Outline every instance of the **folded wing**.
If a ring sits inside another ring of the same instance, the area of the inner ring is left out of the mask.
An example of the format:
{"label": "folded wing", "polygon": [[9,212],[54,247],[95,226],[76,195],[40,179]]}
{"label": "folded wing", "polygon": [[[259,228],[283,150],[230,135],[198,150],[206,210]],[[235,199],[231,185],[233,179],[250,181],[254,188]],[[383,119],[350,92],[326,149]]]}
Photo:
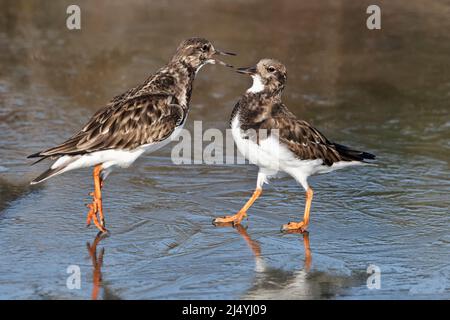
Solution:
{"label": "folded wing", "polygon": [[29,156],[29,158],[40,157],[44,159],[48,157],[59,157],[65,155],[77,155],[110,149],[131,150],[143,145],[158,142],[168,138],[178,125],[179,126],[184,120],[186,115],[184,109],[176,103],[179,103],[174,96],[166,94],[150,94],[136,97],[126,100],[120,104],[110,105],[98,111],[83,128],[82,130],[60,145],[38,153]]}
{"label": "folded wing", "polygon": [[261,128],[265,128],[272,131],[277,128],[280,141],[286,145],[299,159],[305,160],[322,159],[324,164],[330,166],[335,162],[344,161],[363,161],[366,159],[373,159],[376,157],[369,153],[356,150],[350,148],[330,141],[318,130],[305,121],[296,119],[295,117],[276,116],[268,119],[261,124]]}

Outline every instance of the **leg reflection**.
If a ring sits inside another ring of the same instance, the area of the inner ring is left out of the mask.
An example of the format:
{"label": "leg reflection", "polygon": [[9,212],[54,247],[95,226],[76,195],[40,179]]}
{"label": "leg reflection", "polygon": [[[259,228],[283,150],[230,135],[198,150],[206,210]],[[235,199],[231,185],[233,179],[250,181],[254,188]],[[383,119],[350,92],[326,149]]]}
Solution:
{"label": "leg reflection", "polygon": [[[252,239],[249,235],[246,228],[241,225],[235,225],[235,229],[242,237],[245,241],[248,246],[252,251],[254,255],[258,271],[264,271],[264,262],[261,253],[261,246],[258,241]],[[305,272],[309,272],[311,268],[312,260],[312,255],[310,247],[309,233],[304,231],[297,230],[293,230],[289,233],[298,233],[301,237],[303,243],[304,249],[304,264],[303,269]]]}
{"label": "leg reflection", "polygon": [[[280,252],[280,248],[273,248],[272,251],[263,256],[260,243],[252,239],[245,228],[236,226],[236,230],[240,234],[254,254],[255,260],[255,269],[256,273],[251,286],[241,299],[306,299],[315,297],[315,284],[311,277],[312,254],[310,248],[309,233],[299,230],[290,233],[298,233],[300,241],[303,242],[304,257],[301,257],[301,248],[298,250],[292,250],[292,243],[286,247],[285,253]],[[286,260],[286,264],[280,260]],[[303,262],[299,265],[299,260]],[[290,265],[289,260],[293,261]]]}
{"label": "leg reflection", "polygon": [[243,238],[249,247],[252,251],[255,256],[259,258],[261,255],[261,248],[259,243],[251,238],[248,234],[247,232],[247,228],[243,227],[241,224],[239,224],[235,226],[235,228],[237,231]]}
{"label": "leg reflection", "polygon": [[304,232],[302,233],[303,239],[304,249],[305,255],[304,270],[307,272],[309,272],[311,267],[312,261],[312,256],[310,246],[309,238],[309,234],[308,232]]}
{"label": "leg reflection", "polygon": [[97,246],[101,240],[108,236],[104,232],[99,232],[91,245],[88,241],[87,246],[88,252],[91,258],[93,267],[93,276],[92,281],[93,285],[92,292],[92,300],[97,300],[99,291],[102,284],[102,275],[101,271],[105,249],[103,247],[97,256]]}

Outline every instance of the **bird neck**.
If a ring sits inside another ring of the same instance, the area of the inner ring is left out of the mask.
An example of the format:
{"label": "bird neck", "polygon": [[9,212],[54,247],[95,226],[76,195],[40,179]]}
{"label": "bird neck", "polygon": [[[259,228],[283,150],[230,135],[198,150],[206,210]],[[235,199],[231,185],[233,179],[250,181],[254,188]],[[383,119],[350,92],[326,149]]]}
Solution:
{"label": "bird neck", "polygon": [[[238,117],[244,123],[259,122],[263,120],[272,113],[273,106],[281,103],[281,92],[276,94],[272,92],[265,91],[261,91],[256,93],[248,92],[242,96],[239,102],[235,106],[232,112],[230,120],[230,125],[235,117]],[[245,127],[245,123],[243,126]]]}
{"label": "bird neck", "polygon": [[188,108],[191,98],[193,83],[196,73],[196,69],[189,64],[181,60],[174,60],[169,63],[167,67],[169,71],[172,75],[174,80],[175,85],[172,87],[174,96],[180,101],[180,105],[184,108]]}
{"label": "bird neck", "polygon": [[188,108],[190,103],[192,92],[193,84],[197,70],[189,64],[184,62],[182,60],[171,62],[168,66],[168,68],[173,77],[175,85],[171,87],[173,90],[172,94],[180,101],[180,105],[184,108]]}
{"label": "bird neck", "polygon": [[191,66],[181,60],[172,60],[172,61],[147,80],[144,89],[150,92],[161,92],[175,96],[180,106],[184,109],[188,109],[191,98],[193,83],[195,78],[196,70]]}
{"label": "bird neck", "polygon": [[279,102],[281,102],[282,96],[282,90],[271,90],[267,88],[263,90],[255,93],[247,91],[245,95],[244,96],[247,101],[249,101],[254,102],[250,105],[264,105],[271,104]]}

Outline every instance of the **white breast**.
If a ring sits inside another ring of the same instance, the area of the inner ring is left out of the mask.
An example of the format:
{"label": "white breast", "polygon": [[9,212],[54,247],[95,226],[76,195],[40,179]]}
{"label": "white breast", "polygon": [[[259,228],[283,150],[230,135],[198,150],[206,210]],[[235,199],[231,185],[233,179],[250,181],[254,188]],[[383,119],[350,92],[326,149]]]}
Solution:
{"label": "white breast", "polygon": [[361,164],[360,162],[339,162],[329,166],[323,165],[323,160],[319,159],[309,160],[302,160],[297,158],[294,153],[289,150],[286,146],[279,142],[278,138],[274,135],[270,135],[268,138],[260,140],[258,144],[250,139],[243,139],[243,132],[240,127],[239,118],[238,113],[232,121],[232,134],[239,151],[249,162],[258,166],[263,173],[269,176],[273,176],[277,175],[281,172],[285,172],[293,177],[306,189],[308,189],[307,178],[312,175],[330,172],[339,169],[352,165]]}
{"label": "white breast", "polygon": [[253,82],[252,87],[251,87],[246,91],[250,93],[255,93],[260,92],[264,90],[264,85],[260,76],[258,75],[252,75]]}
{"label": "white breast", "polygon": [[107,169],[111,170],[113,166],[125,168],[129,167],[133,163],[145,152],[152,152],[165,146],[179,135],[184,124],[183,123],[173,131],[170,137],[162,141],[154,143],[143,145],[133,150],[115,150],[113,149],[93,152],[79,156],[64,156],[58,159],[51,167],[53,169],[63,166],[68,166],[59,173],[61,173],[80,168],[90,167],[102,164],[103,169]]}
{"label": "white breast", "polygon": [[279,171],[281,163],[290,161],[292,158],[291,152],[281,146],[276,138],[272,135],[265,139],[260,140],[258,145],[252,138],[244,139],[245,132],[240,128],[239,115],[236,115],[232,122],[232,134],[239,151],[249,162],[267,170],[268,171],[274,171],[275,173]]}

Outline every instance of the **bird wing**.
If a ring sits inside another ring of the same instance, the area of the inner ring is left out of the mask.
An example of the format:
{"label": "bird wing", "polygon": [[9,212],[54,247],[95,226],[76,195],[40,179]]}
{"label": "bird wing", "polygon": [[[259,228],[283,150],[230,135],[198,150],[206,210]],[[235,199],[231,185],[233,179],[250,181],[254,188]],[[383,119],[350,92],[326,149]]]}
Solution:
{"label": "bird wing", "polygon": [[154,143],[164,140],[169,137],[176,127],[182,124],[186,118],[186,113],[180,105],[175,97],[169,94],[162,93],[160,94],[151,94],[143,95],[126,100],[122,104],[110,105],[98,111],[79,132],[63,143],[53,148],[34,154],[28,157],[48,157],[83,154],[101,150],[114,149],[129,150],[134,149],[142,145]]}
{"label": "bird wing", "polygon": [[[268,119],[261,124],[261,128],[268,129],[273,134],[278,135],[280,142],[285,144],[291,152],[292,152],[300,159],[305,160],[322,159],[326,165],[331,165],[335,162],[344,160],[342,156],[335,147],[333,143],[328,140],[323,134],[308,123],[308,122],[291,117],[276,116]],[[276,128],[277,133],[273,132]]]}
{"label": "bird wing", "polygon": [[284,143],[288,148],[292,152],[300,159],[307,160],[322,159],[324,164],[330,166],[335,162],[344,161],[358,161],[363,162],[368,159],[371,160],[375,159],[375,155],[367,152],[357,150],[329,141],[322,133],[307,122],[298,119],[284,107],[283,107],[270,118],[261,123],[261,127],[273,132],[273,129],[278,129],[278,134],[280,142]]}

